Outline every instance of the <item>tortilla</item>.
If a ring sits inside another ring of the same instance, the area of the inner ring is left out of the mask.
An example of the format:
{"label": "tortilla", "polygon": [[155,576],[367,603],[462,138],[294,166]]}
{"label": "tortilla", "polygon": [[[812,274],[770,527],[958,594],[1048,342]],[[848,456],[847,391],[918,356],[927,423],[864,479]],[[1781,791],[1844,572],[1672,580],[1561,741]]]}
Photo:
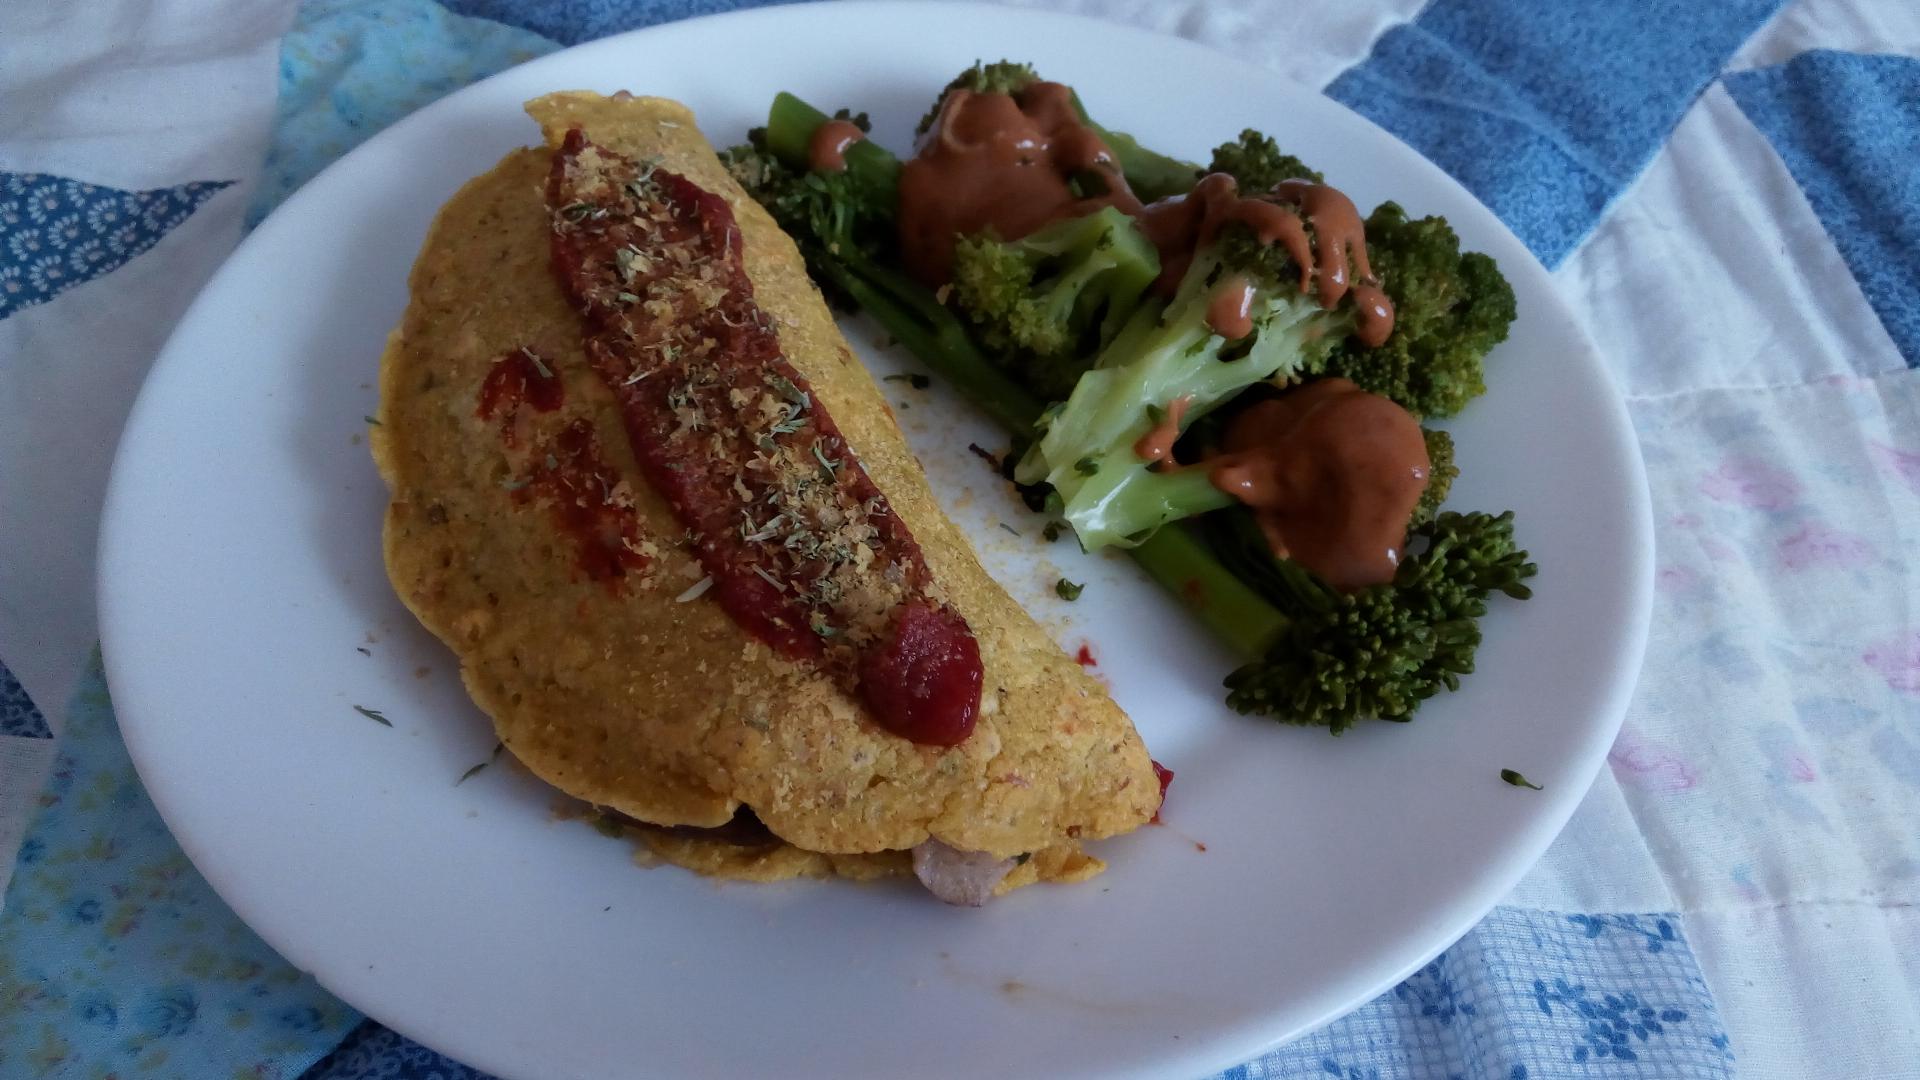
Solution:
{"label": "tortilla", "polygon": [[[1161,796],[1147,752],[1124,712],[992,580],[940,509],[875,383],[848,349],[792,243],[730,177],[681,104],[565,92],[528,103],[550,146],[517,150],[455,194],[435,220],[411,275],[411,301],[383,356],[380,410],[371,448],[392,495],[385,523],[385,558],[396,593],[459,658],[464,683],[508,750],[543,779],[572,796],[658,826],[720,827],[746,806],[793,852],[746,853],[680,833],[651,847],[663,857],[706,873],[761,879],[798,874],[901,872],[906,851],[932,838],[961,851],[1027,856],[1009,880],[1085,877],[1099,867],[1076,843],[1131,831],[1154,815]],[[985,676],[975,731],[951,749],[915,744],[878,726],[851,694],[807,665],[780,658],[698,588],[704,573],[672,510],[641,476],[614,397],[583,353],[580,320],[549,267],[550,212],[542,195],[553,148],[576,126],[598,145],[649,160],[726,199],[744,237],[744,264],[759,306],[775,319],[782,348],[921,548],[943,597],[973,629]],[[607,495],[599,535],[618,538],[613,580],[583,573],[552,493],[525,490],[526,455],[570,426],[583,436],[592,476]],[[482,416],[477,403],[497,363],[524,348],[564,386],[564,402],[550,411],[521,410],[503,423]]]}

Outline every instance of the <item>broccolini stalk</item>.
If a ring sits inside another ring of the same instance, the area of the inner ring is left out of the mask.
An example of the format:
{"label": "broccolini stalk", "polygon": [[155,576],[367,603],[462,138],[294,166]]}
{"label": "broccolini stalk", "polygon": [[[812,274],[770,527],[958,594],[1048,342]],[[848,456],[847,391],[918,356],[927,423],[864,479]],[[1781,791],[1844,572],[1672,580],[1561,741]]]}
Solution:
{"label": "broccolini stalk", "polygon": [[1099,135],[1114,155],[1131,190],[1144,202],[1153,202],[1173,195],[1184,194],[1192,189],[1198,170],[1193,164],[1145,149],[1131,134],[1106,128],[1089,117],[1076,92],[1073,102],[1083,121]]}
{"label": "broccolini stalk", "polygon": [[[763,129],[767,151],[794,170],[804,172],[809,168],[810,142],[817,128],[832,118],[792,94],[783,91],[776,95],[770,107],[768,125]],[[863,139],[850,144],[844,151],[845,173],[856,186],[886,205],[889,216],[900,169],[900,161],[884,148]],[[854,121],[865,130],[865,119],[863,114]]]}

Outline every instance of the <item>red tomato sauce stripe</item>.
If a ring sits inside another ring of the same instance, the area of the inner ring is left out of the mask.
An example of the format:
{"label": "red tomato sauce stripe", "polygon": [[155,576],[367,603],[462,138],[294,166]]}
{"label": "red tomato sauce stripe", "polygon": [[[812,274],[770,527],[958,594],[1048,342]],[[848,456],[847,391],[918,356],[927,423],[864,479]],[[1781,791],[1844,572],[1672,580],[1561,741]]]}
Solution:
{"label": "red tomato sauce stripe", "polygon": [[586,353],[615,398],[641,470],[688,530],[718,600],[736,622],[787,658],[812,663],[860,696],[883,727],[920,742],[952,746],[970,733],[976,718],[982,679],[977,643],[961,615],[929,596],[930,571],[913,536],[863,469],[811,387],[785,357],[771,318],[757,305],[742,259],[742,237],[727,202],[679,175],[608,151],[574,130],[555,156],[548,187],[554,271],[584,320]]}

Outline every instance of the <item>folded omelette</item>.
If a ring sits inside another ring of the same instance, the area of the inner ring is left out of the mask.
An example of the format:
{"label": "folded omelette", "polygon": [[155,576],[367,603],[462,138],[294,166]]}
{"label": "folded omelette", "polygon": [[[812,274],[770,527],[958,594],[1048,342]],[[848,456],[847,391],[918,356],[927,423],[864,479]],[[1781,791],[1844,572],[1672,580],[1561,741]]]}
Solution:
{"label": "folded omelette", "polygon": [[731,179],[684,107],[668,100],[565,92],[528,103],[547,145],[516,151],[460,190],[438,214],[411,275],[411,301],[384,354],[374,455],[392,494],[384,532],[388,573],[402,601],[459,657],[463,681],[509,751],[546,782],[626,823],[656,856],[709,874],[767,880],[798,875],[871,877],[914,871],[944,900],[968,903],[1037,880],[1079,880],[1101,869],[1078,843],[1133,830],[1156,814],[1162,794],[1146,750],[1125,714],[987,575],[938,505],[876,385],[848,349],[792,243]]}

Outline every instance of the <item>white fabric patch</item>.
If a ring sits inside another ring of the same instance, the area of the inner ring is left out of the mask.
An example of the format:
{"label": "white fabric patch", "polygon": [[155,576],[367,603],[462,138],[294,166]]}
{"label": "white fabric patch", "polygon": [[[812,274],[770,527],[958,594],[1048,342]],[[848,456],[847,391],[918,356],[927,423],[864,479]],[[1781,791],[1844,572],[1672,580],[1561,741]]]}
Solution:
{"label": "white fabric patch", "polygon": [[[1366,58],[1379,36],[1392,26],[1412,19],[1425,5],[1425,0],[1386,0],[1305,8],[1278,0],[1246,0],[1236,3],[1211,3],[1204,0],[1165,4],[1156,0],[1002,0],[1012,5],[1077,13],[1189,39],[1266,68],[1309,87],[1322,88],[1350,66]],[[1230,140],[1237,132],[1222,132],[1215,142]]]}
{"label": "white fabric patch", "polygon": [[1747,903],[1911,901],[1920,880],[1920,834],[1913,815],[1920,791],[1920,592],[1910,568],[1920,564],[1920,378],[1905,371],[1876,378],[1849,378],[1790,390],[1705,392],[1631,403],[1652,477],[1658,555],[1656,609],[1640,692],[1611,758],[1640,828],[1685,912]]}
{"label": "white fabric patch", "polygon": [[0,735],[0,900],[4,900],[16,863],[15,856],[37,809],[50,764],[58,754],[55,739]]}
{"label": "white fabric patch", "polygon": [[258,170],[275,104],[278,40],[291,20],[293,3],[215,0],[191,3],[156,3],[151,0],[91,0],[85,3],[28,2],[0,4],[0,41],[16,44],[5,50],[5,108],[0,110],[0,170],[49,173],[130,190],[150,189],[192,181],[251,178]]}
{"label": "white fabric patch", "polygon": [[[247,197],[244,185],[234,185],[210,197],[191,217],[125,266],[0,321],[0,401],[28,403],[0,424],[0,654],[35,701],[62,704],[69,700],[96,640],[94,591],[96,539],[108,476],[120,430],[154,357],[191,300],[238,241]],[[47,708],[48,725],[59,732],[63,709]]]}
{"label": "white fabric patch", "polygon": [[1675,911],[1675,898],[1643,840],[1617,778],[1604,768],[1570,821],[1538,864],[1529,872],[1502,903],[1511,906],[1564,911]]}
{"label": "white fabric patch", "polygon": [[1817,48],[1866,53],[1898,52],[1920,56],[1920,5],[1902,0],[1891,2],[1848,2],[1844,0],[1802,0],[1788,7],[1743,46],[1728,64],[1728,72],[1780,64],[1807,50]]}
{"label": "white fabric patch", "polygon": [[[1808,1080],[1812,1078],[1913,1078],[1920,1072],[1920,910],[1910,904],[1808,903],[1750,906],[1688,914],[1684,922],[1688,939],[1708,978],[1722,1020],[1732,1039],[1740,1080]],[[1716,968],[1731,977],[1714,978]]]}

